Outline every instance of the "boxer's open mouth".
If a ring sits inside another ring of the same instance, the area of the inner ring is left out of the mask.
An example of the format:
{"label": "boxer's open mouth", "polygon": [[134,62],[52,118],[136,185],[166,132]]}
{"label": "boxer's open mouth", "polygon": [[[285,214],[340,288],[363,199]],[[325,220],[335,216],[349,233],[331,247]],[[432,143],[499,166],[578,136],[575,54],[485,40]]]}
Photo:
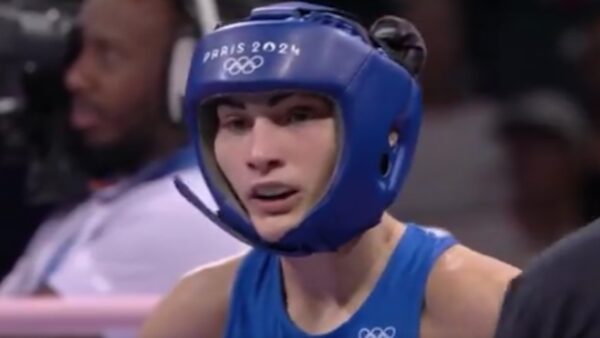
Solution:
{"label": "boxer's open mouth", "polygon": [[284,199],[290,197],[298,192],[298,190],[286,186],[280,185],[274,185],[272,186],[264,186],[253,189],[252,195],[251,195],[253,199],[257,199],[267,201],[272,201]]}

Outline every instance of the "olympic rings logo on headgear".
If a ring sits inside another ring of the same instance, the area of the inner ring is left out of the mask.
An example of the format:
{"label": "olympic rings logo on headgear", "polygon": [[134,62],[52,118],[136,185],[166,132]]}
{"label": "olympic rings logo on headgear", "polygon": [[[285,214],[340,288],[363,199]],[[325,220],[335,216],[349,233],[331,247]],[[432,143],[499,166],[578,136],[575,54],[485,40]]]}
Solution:
{"label": "olympic rings logo on headgear", "polygon": [[396,330],[394,327],[388,326],[390,327],[383,328],[379,327],[375,327],[371,329],[363,328],[359,331],[358,338],[394,338],[396,334]]}
{"label": "olympic rings logo on headgear", "polygon": [[252,73],[263,65],[265,61],[263,56],[256,55],[251,57],[246,56],[242,56],[238,58],[231,57],[225,60],[223,64],[224,70],[229,74],[233,76],[237,75],[242,74],[248,75]]}

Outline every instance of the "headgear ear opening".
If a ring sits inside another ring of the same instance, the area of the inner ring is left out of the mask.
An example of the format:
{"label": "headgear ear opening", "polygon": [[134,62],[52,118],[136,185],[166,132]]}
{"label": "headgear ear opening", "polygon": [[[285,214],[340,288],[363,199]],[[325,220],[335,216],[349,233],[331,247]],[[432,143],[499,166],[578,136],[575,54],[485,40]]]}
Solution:
{"label": "headgear ear opening", "polygon": [[215,0],[177,0],[179,5],[185,12],[185,16],[189,18],[193,26],[183,28],[180,34],[174,42],[172,48],[170,61],[168,66],[167,81],[167,107],[170,120],[174,123],[180,123],[183,117],[183,104],[187,81],[188,76],[197,40],[204,34],[213,30],[217,25],[219,21],[219,17],[218,8]]}

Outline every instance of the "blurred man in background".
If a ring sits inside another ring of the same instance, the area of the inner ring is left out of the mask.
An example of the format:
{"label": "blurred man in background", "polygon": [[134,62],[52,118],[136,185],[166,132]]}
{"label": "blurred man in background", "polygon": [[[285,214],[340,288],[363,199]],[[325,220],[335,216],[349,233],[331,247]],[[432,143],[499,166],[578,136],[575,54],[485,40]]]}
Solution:
{"label": "blurred man in background", "polygon": [[546,90],[536,90],[522,95],[504,109],[500,117],[498,128],[499,136],[508,152],[513,194],[511,201],[514,226],[523,234],[533,252],[540,251],[565,235],[588,222],[585,198],[585,189],[587,164],[587,148],[590,136],[589,129],[582,110],[577,104],[566,95],[556,91]]}
{"label": "blurred man in background", "polygon": [[401,194],[391,207],[393,214],[400,218],[433,225],[442,224],[462,242],[480,251],[514,264],[505,253],[512,244],[514,236],[506,228],[507,220],[506,209],[507,199],[505,170],[502,149],[493,134],[497,100],[477,94],[475,83],[471,77],[472,65],[469,59],[466,20],[464,11],[465,3],[460,0],[411,0],[403,2],[401,13],[420,27],[428,46],[428,61],[421,78],[423,89],[424,111],[419,144],[415,154],[414,165]]}
{"label": "blurred man in background", "polygon": [[122,294],[159,294],[167,291],[182,274],[198,265],[236,253],[244,248],[241,244],[213,225],[179,195],[173,185],[173,176],[183,176],[201,188],[205,184],[194,164],[193,153],[179,120],[167,111],[167,79],[174,41],[193,21],[180,1],[164,0],[87,0],[80,11],[80,50],[65,76],[65,83],[72,96],[72,107],[68,114],[69,134],[69,152],[77,165],[89,178],[88,195],[60,207],[42,224],[13,270],[1,284],[1,294],[12,296],[51,294],[59,296]]}

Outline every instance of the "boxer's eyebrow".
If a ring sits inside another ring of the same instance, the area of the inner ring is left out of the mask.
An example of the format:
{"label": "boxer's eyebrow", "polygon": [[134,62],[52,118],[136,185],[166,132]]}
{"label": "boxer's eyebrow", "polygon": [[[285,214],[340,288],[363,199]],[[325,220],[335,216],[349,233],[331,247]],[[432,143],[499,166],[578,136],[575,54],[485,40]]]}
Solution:
{"label": "boxer's eyebrow", "polygon": [[215,107],[221,106],[222,105],[229,106],[234,108],[245,109],[245,103],[242,101],[237,100],[231,97],[223,97],[221,98],[215,99],[213,103]]}
{"label": "boxer's eyebrow", "polygon": [[[215,107],[222,105],[229,106],[235,108],[244,109],[246,108],[246,104],[244,101],[228,96],[218,98],[214,99],[213,103]],[[284,100],[295,94],[292,93],[283,93],[277,94],[272,96],[267,99],[267,105],[272,107],[278,104]]]}
{"label": "boxer's eyebrow", "polygon": [[272,107],[276,105],[285,99],[293,95],[293,93],[282,93],[273,96],[268,99],[268,103],[267,104]]}

